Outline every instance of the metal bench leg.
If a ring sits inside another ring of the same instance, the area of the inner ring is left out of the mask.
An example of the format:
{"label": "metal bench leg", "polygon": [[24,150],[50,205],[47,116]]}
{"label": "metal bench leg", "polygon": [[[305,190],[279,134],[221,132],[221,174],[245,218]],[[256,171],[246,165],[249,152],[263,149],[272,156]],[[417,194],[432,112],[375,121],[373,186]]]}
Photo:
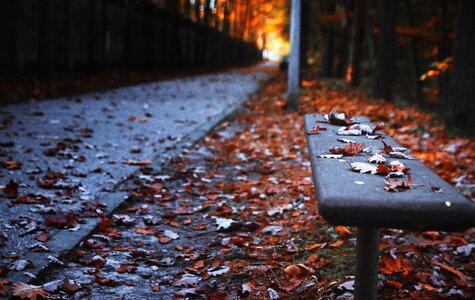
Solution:
{"label": "metal bench leg", "polygon": [[356,276],[355,281],[355,300],[377,300],[377,286],[378,268],[379,246],[379,228],[365,227],[358,227],[357,230]]}

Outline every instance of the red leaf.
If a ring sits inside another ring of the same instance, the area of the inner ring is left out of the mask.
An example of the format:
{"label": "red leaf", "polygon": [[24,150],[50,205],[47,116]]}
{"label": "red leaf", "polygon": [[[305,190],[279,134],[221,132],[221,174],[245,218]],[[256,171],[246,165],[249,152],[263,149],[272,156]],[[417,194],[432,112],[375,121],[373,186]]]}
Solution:
{"label": "red leaf", "polygon": [[354,156],[360,153],[364,148],[365,147],[364,144],[354,143],[350,144],[349,144],[343,147],[336,147],[329,149],[330,152],[334,154],[342,154],[346,156]]}
{"label": "red leaf", "polygon": [[19,185],[14,181],[11,179],[10,181],[5,187],[3,191],[5,196],[8,198],[16,198],[18,195],[18,189]]}
{"label": "red leaf", "polygon": [[401,181],[397,180],[391,180],[387,178],[385,178],[385,180],[386,186],[383,188],[387,191],[392,192],[398,192],[404,189],[411,189],[412,187],[412,180],[410,174],[408,174],[408,181],[406,182]]}

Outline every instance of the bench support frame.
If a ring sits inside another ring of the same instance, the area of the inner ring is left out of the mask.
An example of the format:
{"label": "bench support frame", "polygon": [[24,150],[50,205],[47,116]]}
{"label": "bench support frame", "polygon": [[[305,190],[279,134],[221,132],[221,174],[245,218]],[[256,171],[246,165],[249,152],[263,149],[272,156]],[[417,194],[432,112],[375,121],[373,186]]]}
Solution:
{"label": "bench support frame", "polygon": [[379,228],[367,227],[357,227],[356,264],[355,293],[355,300],[377,300],[378,269],[379,247]]}

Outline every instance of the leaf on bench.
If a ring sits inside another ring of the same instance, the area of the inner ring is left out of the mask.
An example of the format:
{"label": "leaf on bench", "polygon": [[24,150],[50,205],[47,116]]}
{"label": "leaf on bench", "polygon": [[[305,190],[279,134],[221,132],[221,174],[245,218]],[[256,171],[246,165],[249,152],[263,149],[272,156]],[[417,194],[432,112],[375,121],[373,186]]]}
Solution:
{"label": "leaf on bench", "polygon": [[386,162],[386,160],[383,155],[379,154],[376,154],[374,155],[369,158],[368,157],[368,162],[374,163],[381,164],[385,162]]}
{"label": "leaf on bench", "polygon": [[[355,136],[359,136],[365,134],[373,134],[376,129],[377,131],[378,125],[371,127],[370,125],[364,124],[352,124],[354,125],[339,128],[337,132],[338,135]],[[377,135],[373,138],[377,138],[378,136]]]}
{"label": "leaf on bench", "polygon": [[412,187],[412,179],[409,173],[408,177],[408,181],[406,182],[401,181],[397,180],[393,180],[393,181],[387,178],[385,180],[386,185],[384,188],[386,191],[391,192],[398,192],[404,189],[411,189]]}
{"label": "leaf on bench", "polygon": [[307,134],[317,134],[320,132],[318,131],[322,131],[327,130],[327,128],[318,126],[314,126],[313,128],[309,130]]}
{"label": "leaf on bench", "polygon": [[409,167],[406,166],[398,161],[395,161],[397,160],[391,162],[387,165],[378,164],[377,170],[378,174],[387,174],[395,172],[399,172],[406,173],[409,171]]}
{"label": "leaf on bench", "polygon": [[328,150],[333,154],[342,154],[346,156],[354,156],[362,152],[365,146],[363,145],[365,144],[354,143],[356,144],[349,144],[343,147],[334,147]]}
{"label": "leaf on bench", "polygon": [[401,152],[395,151],[393,152],[389,152],[388,154],[392,157],[396,158],[407,159],[412,160],[413,158],[407,154]]}
{"label": "leaf on bench", "polygon": [[318,157],[323,158],[339,159],[340,158],[344,156],[341,154],[325,154],[323,155],[318,155]]}
{"label": "leaf on bench", "polygon": [[387,165],[383,164],[374,165],[366,163],[358,162],[351,163],[350,166],[351,170],[355,171],[359,171],[361,173],[382,174],[386,174],[395,173],[389,177],[399,177],[400,174],[396,174],[397,172],[406,173],[409,169],[408,167],[398,161],[393,161]]}
{"label": "leaf on bench", "polygon": [[329,114],[325,114],[324,117],[325,121],[335,125],[348,125],[353,124],[353,119],[351,115],[343,112],[344,113],[338,113],[334,110],[332,110]]}
{"label": "leaf on bench", "polygon": [[391,172],[387,174],[386,177],[387,178],[402,177],[406,176],[405,175],[405,173],[401,172]]}
{"label": "leaf on bench", "polygon": [[353,171],[358,171],[361,173],[366,173],[377,174],[377,166],[365,163],[357,162],[353,162],[355,163],[351,163],[350,166]]}
{"label": "leaf on bench", "polygon": [[350,139],[338,138],[337,141],[344,143],[353,144],[357,142],[355,141]]}
{"label": "leaf on bench", "polygon": [[407,148],[401,147],[393,147],[389,145],[387,145],[383,140],[382,142],[384,146],[380,154],[387,154],[392,157],[396,158],[407,159],[412,159],[414,158],[403,152],[407,151]]}

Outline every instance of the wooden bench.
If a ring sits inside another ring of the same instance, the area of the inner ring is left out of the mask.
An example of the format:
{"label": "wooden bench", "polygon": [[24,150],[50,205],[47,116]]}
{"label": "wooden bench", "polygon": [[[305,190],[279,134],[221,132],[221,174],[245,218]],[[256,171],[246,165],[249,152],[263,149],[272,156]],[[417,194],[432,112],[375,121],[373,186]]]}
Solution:
{"label": "wooden bench", "polygon": [[[340,159],[323,158],[318,155],[330,154],[329,149],[338,146],[346,146],[337,139],[345,138],[375,149],[384,148],[381,139],[369,139],[366,135],[356,136],[341,136],[336,133],[341,126],[321,122],[325,116],[310,114],[305,116],[305,127],[313,177],[320,215],[333,225],[357,226],[355,299],[360,300],[376,299],[379,249],[379,228],[393,228],[423,231],[430,230],[461,231],[475,226],[475,204],[461,194],[445,181],[416,159],[385,158],[389,161],[397,160],[409,167],[414,188],[396,192],[385,191],[385,176],[359,173],[351,170],[350,164],[354,162],[368,162],[369,154],[362,153],[355,156],[344,156]],[[381,131],[377,133],[382,135],[385,143],[393,147],[400,147],[397,143]],[[366,117],[355,117],[354,122],[372,125]],[[315,126],[323,127],[327,130],[321,130],[316,134],[309,134]],[[401,181],[408,181],[406,175]],[[437,187],[436,193],[432,187]]]}

